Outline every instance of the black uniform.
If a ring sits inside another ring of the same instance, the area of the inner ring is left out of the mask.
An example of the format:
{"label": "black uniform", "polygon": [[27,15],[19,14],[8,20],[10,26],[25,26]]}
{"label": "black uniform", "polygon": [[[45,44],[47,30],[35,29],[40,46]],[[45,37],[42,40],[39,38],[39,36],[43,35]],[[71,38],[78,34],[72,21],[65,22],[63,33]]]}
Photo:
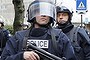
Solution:
{"label": "black uniform", "polygon": [[0,57],[1,55],[1,54],[6,44],[6,41],[9,40],[10,36],[11,35],[9,31],[3,28],[1,28],[0,31]]}
{"label": "black uniform", "polygon": [[[89,37],[84,29],[79,27],[80,28],[74,27],[74,26],[71,21],[72,20],[73,12],[68,9],[67,7],[63,6],[57,6],[57,15],[60,13],[64,13],[62,14],[67,13],[68,15],[67,14],[68,18],[67,21],[66,21],[63,23],[61,22],[57,22],[58,26],[55,28],[59,29],[63,29],[62,30],[69,38],[71,42],[75,52],[76,56],[78,60],[90,60],[90,41]],[[64,21],[63,20],[65,16],[64,15],[62,19],[62,17],[60,17],[60,15],[56,18],[61,19],[58,21],[62,20],[60,21]]]}
{"label": "black uniform", "polygon": [[[76,41],[71,40],[72,43],[72,45],[74,48],[76,56],[78,60],[90,60],[90,40],[86,32],[83,28],[77,28],[78,29],[77,33],[76,37],[77,36],[77,41]],[[75,36],[72,35],[72,36],[69,34],[72,33],[72,29],[76,28],[76,27],[73,26],[75,25],[69,24],[68,25],[64,26],[66,27],[60,28],[60,26],[57,26],[58,29],[62,29],[63,32],[71,39],[71,37],[75,37]],[[75,45],[76,43],[74,45],[74,41],[75,42],[77,42],[78,46],[77,48]],[[75,30],[74,29],[74,31],[75,31]]]}
{"label": "black uniform", "polygon": [[[77,60],[75,58],[73,49],[70,43],[68,38],[67,38],[65,34],[64,34],[59,30],[51,29],[54,31],[57,42],[56,42],[58,50],[59,51],[55,51],[55,49],[51,46],[53,46],[51,42],[52,41],[51,36],[50,30],[46,28],[42,29],[43,28],[33,28],[30,33],[29,35],[30,39],[40,39],[47,40],[45,39],[49,40],[49,45],[48,49],[44,49],[47,51],[57,56],[61,57],[65,57],[66,59],[67,60]],[[9,59],[16,60],[23,60],[23,54],[24,50],[23,52],[22,47],[23,40],[25,36],[26,32],[30,31],[28,30],[23,30],[25,31],[20,31],[18,32],[11,38],[10,39],[7,43],[5,48],[1,56],[2,60],[11,60]],[[55,53],[58,52],[58,54]]]}
{"label": "black uniform", "polygon": [[[23,52],[23,41],[25,41],[24,39],[26,36],[27,34],[28,41],[33,40],[37,41],[42,40],[42,41],[46,40],[49,42],[45,43],[49,45],[48,46],[47,48],[41,48],[57,56],[62,58],[63,57],[67,58],[65,59],[68,60],[76,60],[75,58],[74,51],[68,38],[64,33],[59,30],[53,29],[50,27],[54,24],[56,11],[55,8],[56,6],[50,2],[49,2],[46,0],[40,1],[36,0],[30,4],[28,10],[28,22],[32,23],[31,24],[31,28],[29,30],[25,30],[17,32],[16,33],[13,37],[9,39],[3,52],[1,56],[1,59],[4,60],[21,60],[25,59],[23,57],[24,50]],[[52,35],[56,38],[55,42],[52,41],[54,41],[53,39],[55,38],[52,38]],[[40,19],[41,21],[40,22],[38,21],[39,19],[36,17],[40,16]],[[41,19],[41,18],[45,18],[45,19],[43,23],[43,19]],[[42,60],[46,60],[48,59],[43,59],[45,58],[41,59]],[[45,22],[46,21],[48,20],[48,22]],[[28,45],[29,44],[25,45],[28,46]],[[55,45],[56,47],[56,48],[54,47]],[[41,56],[39,57],[42,58]],[[44,11],[45,9],[45,13]],[[38,55],[40,55],[39,53]],[[51,32],[52,31],[54,32]],[[53,33],[55,34],[52,34]]]}

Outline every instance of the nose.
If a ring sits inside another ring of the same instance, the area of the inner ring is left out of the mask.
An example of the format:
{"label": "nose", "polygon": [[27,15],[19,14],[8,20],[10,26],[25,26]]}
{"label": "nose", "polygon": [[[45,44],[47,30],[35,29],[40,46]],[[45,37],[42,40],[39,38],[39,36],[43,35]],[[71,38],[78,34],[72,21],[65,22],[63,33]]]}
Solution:
{"label": "nose", "polygon": [[64,17],[61,15],[60,14],[59,19],[62,19]]}

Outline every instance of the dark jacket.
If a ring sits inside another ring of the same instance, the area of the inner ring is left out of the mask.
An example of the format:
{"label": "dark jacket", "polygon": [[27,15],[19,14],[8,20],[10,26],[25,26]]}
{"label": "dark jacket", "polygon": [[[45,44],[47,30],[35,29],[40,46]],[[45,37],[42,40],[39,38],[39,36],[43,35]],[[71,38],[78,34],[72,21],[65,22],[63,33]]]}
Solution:
{"label": "dark jacket", "polygon": [[[74,43],[75,41],[71,40],[71,39],[73,35],[71,37],[70,33],[72,33],[72,29],[75,28],[74,25],[70,24],[68,25],[63,28],[62,29],[65,34],[69,37],[74,48],[76,56],[78,60],[90,60],[90,40],[85,30],[85,29],[79,27],[77,33],[76,37],[77,35],[77,37],[76,41],[77,39],[76,43],[77,41],[78,46],[77,49],[75,45],[74,47],[75,44]],[[58,26],[57,29],[59,29]],[[74,35],[74,37],[75,37],[75,36]]]}
{"label": "dark jacket", "polygon": [[0,54],[1,56],[2,51],[6,44],[7,40],[9,40],[10,36],[10,32],[7,30],[3,28],[1,29],[0,30]]}
{"label": "dark jacket", "polygon": [[[13,37],[9,39],[3,52],[1,56],[2,60],[12,60],[10,59],[15,60],[23,60],[23,52],[25,51],[22,51],[22,43],[24,42],[22,42],[25,36],[26,32],[30,31],[29,30],[26,30],[17,32],[16,33]],[[70,43],[68,38],[67,38],[65,34],[64,34],[59,30],[52,29],[54,30],[52,31],[54,31],[57,42],[58,52],[58,56],[61,57],[65,57],[66,59],[67,60],[77,60],[75,58],[73,49]],[[50,30],[46,30],[48,31],[43,35],[38,37],[33,37],[29,36],[30,38],[37,39],[47,39],[47,36],[51,36]],[[49,43],[49,47],[47,51],[55,55],[57,55],[55,50],[53,49],[52,44],[53,43]],[[48,38],[49,42],[50,41],[52,40]],[[34,36],[31,34],[30,34],[30,35]],[[38,33],[40,33],[39,31]],[[37,33],[36,34],[37,36]]]}

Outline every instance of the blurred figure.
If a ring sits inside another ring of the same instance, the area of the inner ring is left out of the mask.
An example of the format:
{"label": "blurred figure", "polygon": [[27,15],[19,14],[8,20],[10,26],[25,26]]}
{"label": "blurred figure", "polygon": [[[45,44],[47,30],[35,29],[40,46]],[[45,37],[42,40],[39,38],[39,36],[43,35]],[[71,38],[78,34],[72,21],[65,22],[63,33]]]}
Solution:
{"label": "blurred figure", "polygon": [[5,46],[7,41],[10,37],[11,35],[9,31],[4,28],[4,21],[1,17],[0,19],[0,57],[1,55],[1,54]]}

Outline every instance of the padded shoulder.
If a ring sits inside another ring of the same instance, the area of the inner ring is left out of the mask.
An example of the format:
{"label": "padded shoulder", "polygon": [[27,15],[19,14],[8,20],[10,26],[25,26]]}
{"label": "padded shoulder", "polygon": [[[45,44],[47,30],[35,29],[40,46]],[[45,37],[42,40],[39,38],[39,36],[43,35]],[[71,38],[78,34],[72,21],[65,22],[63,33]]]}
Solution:
{"label": "padded shoulder", "polygon": [[90,45],[90,39],[88,35],[85,30],[86,29],[80,28],[78,32]]}
{"label": "padded shoulder", "polygon": [[52,30],[57,37],[62,31],[61,29],[56,29],[52,28]]}

